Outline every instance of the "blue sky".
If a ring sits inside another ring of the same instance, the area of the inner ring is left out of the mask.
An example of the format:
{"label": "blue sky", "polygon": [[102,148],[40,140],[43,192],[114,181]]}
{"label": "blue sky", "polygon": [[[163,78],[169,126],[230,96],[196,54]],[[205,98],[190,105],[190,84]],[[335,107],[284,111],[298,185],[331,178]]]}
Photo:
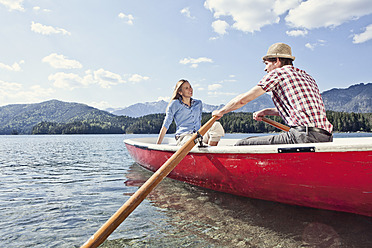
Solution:
{"label": "blue sky", "polygon": [[182,0],[62,0],[0,0],[0,106],[22,103],[35,103],[53,99],[64,101],[84,103],[102,109],[110,107],[125,107],[136,103],[168,100],[177,81],[182,78],[188,79],[194,88],[194,97],[208,104],[225,104],[233,97],[250,89],[265,75],[262,59],[271,43],[282,42],[289,44],[296,59],[294,65],[305,70],[316,79],[321,92],[334,88],[346,88],[354,84],[372,82],[371,64],[372,50],[372,0],[264,0],[206,0],[202,1]]}

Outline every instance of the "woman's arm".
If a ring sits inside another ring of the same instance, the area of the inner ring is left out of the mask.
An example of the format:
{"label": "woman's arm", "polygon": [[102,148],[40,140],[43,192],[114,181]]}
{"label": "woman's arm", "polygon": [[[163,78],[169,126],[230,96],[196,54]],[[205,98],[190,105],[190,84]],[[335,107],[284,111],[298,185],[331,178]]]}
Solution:
{"label": "woman's arm", "polygon": [[174,118],[174,108],[176,103],[175,101],[171,101],[166,110],[166,115],[163,122],[161,130],[160,130],[156,144],[161,144],[168,129],[172,122]]}

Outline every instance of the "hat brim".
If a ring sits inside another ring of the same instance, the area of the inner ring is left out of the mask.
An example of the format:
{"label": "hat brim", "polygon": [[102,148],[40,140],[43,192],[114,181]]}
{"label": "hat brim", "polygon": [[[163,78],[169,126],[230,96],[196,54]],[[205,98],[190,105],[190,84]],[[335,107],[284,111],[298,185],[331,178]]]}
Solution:
{"label": "hat brim", "polygon": [[265,55],[265,56],[261,58],[264,60],[271,58],[286,58],[290,59],[295,60],[295,57],[290,55],[284,54],[267,54],[269,55]]}

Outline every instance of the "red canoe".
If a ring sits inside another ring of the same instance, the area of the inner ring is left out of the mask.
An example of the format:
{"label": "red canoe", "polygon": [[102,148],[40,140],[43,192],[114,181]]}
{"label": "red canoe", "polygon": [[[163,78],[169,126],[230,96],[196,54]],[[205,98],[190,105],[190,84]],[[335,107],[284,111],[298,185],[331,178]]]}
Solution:
{"label": "red canoe", "polygon": [[[331,143],[249,146],[231,146],[238,140],[230,139],[222,139],[217,147],[208,147],[200,148],[196,145],[191,151],[169,175],[168,177],[202,187],[242,196],[303,206],[324,209],[347,212],[369,216],[372,216],[372,137],[366,138],[340,138]],[[180,148],[175,145],[175,140],[166,137],[162,145],[155,145],[156,138],[138,138],[124,140],[125,144],[130,154],[137,163],[154,172],[169,159],[176,150]]]}

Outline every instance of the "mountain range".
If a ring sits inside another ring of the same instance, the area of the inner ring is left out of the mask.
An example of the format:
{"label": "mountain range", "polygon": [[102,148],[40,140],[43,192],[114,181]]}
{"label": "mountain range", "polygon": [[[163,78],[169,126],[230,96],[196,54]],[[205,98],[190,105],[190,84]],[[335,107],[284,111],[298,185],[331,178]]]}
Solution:
{"label": "mountain range", "polygon": [[362,83],[360,84],[353,85],[345,89],[333,89],[323,92],[322,96],[326,109],[341,112],[367,113],[372,113],[372,83],[364,84]]}
{"label": "mountain range", "polygon": [[[145,103],[138,103],[122,109],[116,110],[100,110],[87,105],[78,103],[64,102],[57,100],[44,101],[46,102],[30,104],[13,104],[0,107],[0,134],[9,134],[13,133],[30,134],[33,127],[37,124],[43,122],[70,123],[76,121],[85,121],[108,122],[117,121],[118,116],[138,117],[156,113],[164,113],[168,103],[164,101],[151,102]],[[372,113],[372,83],[365,84],[361,83],[349,87],[345,89],[333,89],[323,92],[322,96],[327,110],[331,110],[341,112]],[[272,101],[269,95],[265,94],[254,101],[253,101],[236,112],[253,112],[264,108],[273,107]],[[222,107],[224,105],[215,105],[203,104],[203,112],[211,112]]]}
{"label": "mountain range", "polygon": [[[343,112],[368,113],[372,112],[372,83],[365,84],[361,83],[359,84],[353,85],[345,89],[341,89],[335,88],[321,93],[326,109],[334,111]],[[107,109],[105,110],[117,116],[124,115],[131,117],[138,117],[150,114],[159,113],[164,113],[169,102],[161,101],[141,103],[137,103],[121,109]],[[271,97],[267,94],[265,94],[239,109],[235,112],[254,112],[266,108],[270,108],[274,107]],[[211,112],[224,106],[223,104],[219,105],[211,105],[203,103],[203,112]]]}
{"label": "mountain range", "polygon": [[[123,115],[133,117],[139,117],[150,114],[161,113],[165,113],[166,108],[169,103],[161,99],[161,101],[141,103],[134,104],[122,109],[106,109],[106,111],[119,116]],[[268,94],[264,94],[264,95],[256,99],[235,112],[253,112],[259,110],[263,108],[274,107],[271,98]],[[212,112],[223,107],[223,104],[219,105],[210,105],[203,102],[203,112],[208,113]]]}

